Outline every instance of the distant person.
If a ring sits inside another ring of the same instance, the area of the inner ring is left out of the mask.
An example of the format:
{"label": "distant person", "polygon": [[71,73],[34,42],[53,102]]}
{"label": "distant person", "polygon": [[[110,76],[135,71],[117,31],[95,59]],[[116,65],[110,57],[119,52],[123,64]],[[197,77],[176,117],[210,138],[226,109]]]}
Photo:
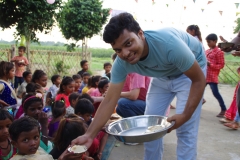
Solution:
{"label": "distant person", "polygon": [[[82,81],[79,91],[79,93],[84,93],[82,91],[84,90],[82,89],[88,85],[88,81],[91,76],[88,72],[84,72],[82,76]],[[85,94],[87,91],[86,89],[86,91]]]}
{"label": "distant person", "polygon": [[103,66],[104,70],[104,74],[101,76],[106,77],[107,75],[108,74],[111,72],[112,64],[110,62],[106,62],[106,64],[105,62]]}
{"label": "distant person", "polygon": [[207,72],[206,83],[209,84],[210,87],[214,96],[218,101],[221,108],[221,112],[216,116],[223,118],[226,111],[227,110],[225,104],[221,95],[219,92],[218,87],[218,78],[220,71],[224,66],[225,62],[224,61],[224,52],[221,51],[217,46],[217,44],[218,38],[216,34],[209,34],[206,38],[207,43],[210,49],[206,50],[207,64]]}
{"label": "distant person", "polygon": [[54,100],[59,90],[60,85],[62,80],[60,75],[54,75],[51,77],[52,85],[49,89],[48,91],[47,98],[52,98],[50,99]]}
{"label": "distant person", "polygon": [[32,73],[29,71],[25,71],[24,73],[23,71],[23,76],[24,80],[22,84],[20,86],[17,91],[17,97],[21,99],[23,95],[26,91],[26,88],[27,84],[31,82],[32,77]]}
{"label": "distant person", "polygon": [[26,57],[23,56],[26,50],[26,47],[22,46],[21,46],[19,47],[18,48],[18,56],[13,57],[11,60],[11,62],[14,62],[15,66],[15,72],[14,87],[16,91],[18,87],[18,85],[22,84],[24,80],[23,76],[23,72],[27,69],[25,68],[29,63]]}
{"label": "distant person", "polygon": [[88,61],[86,60],[82,60],[80,63],[80,67],[81,65],[82,70],[77,73],[82,77],[83,77],[83,73],[86,72],[88,72],[89,66]]}
{"label": "distant person", "polygon": [[82,81],[82,77],[78,74],[73,75],[72,77],[75,82],[75,91],[73,92],[81,92],[79,91],[81,86]]}

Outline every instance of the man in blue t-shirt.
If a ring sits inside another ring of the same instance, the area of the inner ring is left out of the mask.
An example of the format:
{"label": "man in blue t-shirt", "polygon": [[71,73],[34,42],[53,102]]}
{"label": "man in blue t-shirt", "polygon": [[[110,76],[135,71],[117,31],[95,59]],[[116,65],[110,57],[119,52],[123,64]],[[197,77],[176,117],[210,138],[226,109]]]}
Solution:
{"label": "man in blue t-shirt", "polygon": [[[102,102],[95,117],[93,122],[85,134],[72,142],[72,144],[84,144],[89,147],[94,137],[101,128],[108,120],[118,100],[126,77],[128,73],[137,73],[146,76],[153,77],[149,87],[146,102],[146,106],[145,115],[164,115],[170,103],[176,95],[177,101],[176,114],[168,118],[168,122],[175,121],[175,125],[169,129],[169,132],[176,129],[178,139],[177,146],[177,160],[191,160],[196,159],[197,151],[197,140],[200,115],[202,105],[201,101],[206,83],[205,81],[206,65],[206,59],[202,45],[198,40],[187,33],[173,28],[167,28],[155,31],[142,31],[139,25],[134,19],[132,15],[128,13],[122,13],[117,16],[113,17],[106,26],[104,31],[103,38],[106,43],[110,43],[118,56],[114,62],[111,74],[111,82],[106,96]],[[162,160],[163,148],[162,138],[151,142],[144,143],[145,151],[144,160]]]}

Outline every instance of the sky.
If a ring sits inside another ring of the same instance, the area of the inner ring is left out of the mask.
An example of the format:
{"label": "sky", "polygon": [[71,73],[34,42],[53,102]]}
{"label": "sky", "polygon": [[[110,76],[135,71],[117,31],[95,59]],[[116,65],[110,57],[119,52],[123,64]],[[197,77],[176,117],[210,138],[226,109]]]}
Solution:
{"label": "sky", "polygon": [[[143,30],[153,30],[162,28],[167,27],[173,27],[181,29],[186,30],[187,26],[194,24],[198,25],[202,33],[203,42],[205,47],[207,48],[206,43],[204,40],[207,35],[211,33],[215,33],[219,36],[222,35],[226,39],[230,41],[232,39],[237,35],[233,33],[233,29],[236,25],[235,21],[240,15],[236,16],[236,12],[240,12],[240,5],[237,9],[235,3],[240,3],[240,0],[211,0],[211,4],[209,0],[195,0],[195,4],[193,0],[154,0],[154,5],[152,0],[103,0],[103,8],[111,8],[113,13],[109,16],[109,20],[115,13],[122,12],[127,12],[131,13],[138,22]],[[67,43],[70,42],[66,40],[61,33],[57,26],[47,35],[40,33],[36,34],[41,41],[50,41]],[[88,40],[88,46],[92,48],[111,48],[111,46],[103,41],[101,36],[97,35]],[[13,34],[15,30],[14,28],[0,31],[0,39],[8,41],[14,40]],[[222,15],[219,13],[222,12]]]}

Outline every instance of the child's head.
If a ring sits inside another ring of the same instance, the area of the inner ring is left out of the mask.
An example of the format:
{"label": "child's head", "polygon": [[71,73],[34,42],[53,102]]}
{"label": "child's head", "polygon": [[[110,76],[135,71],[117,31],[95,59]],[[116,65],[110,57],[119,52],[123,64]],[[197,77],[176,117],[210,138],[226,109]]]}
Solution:
{"label": "child's head", "polygon": [[24,52],[25,54],[26,48],[27,47],[21,46],[19,47],[18,48],[18,52],[19,56],[23,56]]}
{"label": "child's head", "polygon": [[35,154],[40,144],[40,127],[38,121],[37,121],[31,117],[26,116],[14,121],[11,125],[9,129],[9,131],[13,146],[17,148],[18,150],[18,154],[22,155],[26,155]]}
{"label": "child's head", "polygon": [[72,77],[75,82],[75,91],[78,91],[81,85],[82,79],[82,77],[78,74],[73,75]]}
{"label": "child's head", "polygon": [[63,78],[61,84],[60,83],[60,88],[58,93],[63,93],[68,95],[74,92],[75,88],[75,83],[73,79],[71,77],[67,76]]}
{"label": "child's head", "polygon": [[74,92],[70,94],[68,98],[69,98],[70,105],[74,108],[75,108],[75,106],[80,96],[80,94],[75,92]]}
{"label": "child's head", "polygon": [[109,73],[111,71],[112,65],[111,63],[107,62],[105,64],[104,62],[104,67],[105,73]]}
{"label": "child's head", "polygon": [[202,42],[202,39],[200,30],[198,26],[196,25],[191,25],[187,27],[187,32],[193,36],[197,36],[200,41]]}
{"label": "child's head", "polygon": [[87,71],[89,67],[88,62],[87,60],[82,60],[80,63],[81,68],[86,71]]}
{"label": "child's head", "polygon": [[99,92],[102,94],[104,94],[107,90],[109,86],[109,81],[105,79],[106,80],[103,80],[99,81],[98,86]]}
{"label": "child's head", "polygon": [[211,49],[215,48],[218,40],[218,38],[216,34],[209,34],[206,38],[207,43],[210,49],[211,47]]}
{"label": "child's head", "polygon": [[15,74],[14,71],[14,65],[12,63],[4,61],[1,61],[0,64],[0,78],[13,79]]}
{"label": "child's head", "polygon": [[26,83],[30,83],[32,79],[32,73],[30,71],[26,71],[24,72],[23,73],[23,77],[26,82]]}
{"label": "child's head", "polygon": [[36,83],[31,82],[27,84],[26,89],[26,93],[35,93],[35,92],[43,94],[43,90],[41,86],[40,85]]}
{"label": "child's head", "polygon": [[76,113],[79,117],[80,115],[87,123],[91,118],[91,117],[94,112],[94,107],[92,102],[85,98],[81,98],[83,99],[79,99],[75,107],[75,115]]}
{"label": "child's head", "polygon": [[54,139],[53,138],[54,147],[55,145],[58,149],[59,150],[64,150],[70,145],[72,140],[73,140],[79,136],[83,135],[84,134],[86,130],[86,126],[84,124],[81,119],[77,118],[66,118],[61,120],[59,126],[57,133]]}
{"label": "child's head", "polygon": [[96,75],[98,76],[93,76],[90,78],[89,78],[88,82],[88,86],[93,88],[97,88],[98,84],[98,83],[100,80],[101,76]]}
{"label": "child's head", "polygon": [[47,85],[47,76],[45,72],[41,70],[35,70],[35,71],[32,76],[32,82],[40,84],[42,87],[46,87]]}
{"label": "child's head", "polygon": [[81,94],[78,99],[79,100],[84,98],[87,99],[93,104],[94,102],[93,98],[88,94],[86,93],[82,94]]}
{"label": "child's head", "polygon": [[26,95],[24,97],[22,101],[22,106],[24,110],[25,115],[32,117],[37,120],[38,120],[38,117],[41,112],[42,112],[43,108],[43,101],[42,96],[44,96],[40,93],[36,93],[37,92],[33,93],[29,93]]}
{"label": "child's head", "polygon": [[88,81],[90,77],[90,73],[86,72],[84,72],[82,76],[82,77],[84,84],[88,84]]}
{"label": "child's head", "polygon": [[7,110],[1,109],[0,110],[0,142],[7,140],[9,137],[9,128],[13,121],[13,118]]}
{"label": "child's head", "polygon": [[53,75],[51,78],[52,83],[56,85],[57,86],[59,86],[60,85],[62,80],[60,75]]}
{"label": "child's head", "polygon": [[57,118],[61,116],[64,116],[66,113],[66,108],[65,104],[64,99],[61,99],[61,100],[53,102],[51,106],[52,112],[52,114],[53,118]]}

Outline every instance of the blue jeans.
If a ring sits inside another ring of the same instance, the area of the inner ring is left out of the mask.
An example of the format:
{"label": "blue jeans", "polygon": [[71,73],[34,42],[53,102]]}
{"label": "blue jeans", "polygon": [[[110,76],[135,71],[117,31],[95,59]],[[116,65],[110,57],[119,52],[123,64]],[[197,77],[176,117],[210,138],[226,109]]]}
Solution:
{"label": "blue jeans", "polygon": [[126,98],[120,98],[118,101],[118,105],[116,110],[117,114],[124,118],[129,117],[141,115],[144,115],[146,104],[146,102],[142,100],[130,100]]}
{"label": "blue jeans", "polygon": [[240,117],[238,111],[237,112],[237,113],[234,119],[235,122],[239,123],[240,121]]}
{"label": "blue jeans", "polygon": [[[175,79],[170,79],[166,77],[164,78],[152,78],[148,91],[146,103],[146,108],[145,115],[165,115],[168,108],[174,97],[176,96],[177,100],[176,109],[176,114],[180,114],[183,113],[189,94],[191,85],[191,81],[188,77],[183,74],[179,77]],[[201,100],[195,111],[190,119],[176,130],[177,138],[178,136],[177,145],[177,160],[196,160],[197,154],[197,147],[198,129],[201,111],[202,106],[202,102]],[[144,143],[144,160],[161,160],[163,155],[163,138],[157,140],[149,142]],[[203,69],[204,74],[206,74],[206,69]]]}
{"label": "blue jeans", "polygon": [[15,76],[14,84],[14,88],[17,89],[18,88],[18,84],[21,85],[23,83],[24,79],[23,77],[19,77]]}
{"label": "blue jeans", "polygon": [[227,110],[225,104],[221,95],[219,92],[218,88],[218,84],[216,83],[206,83],[209,84],[210,87],[214,96],[218,101],[221,108],[221,111],[226,111]]}

